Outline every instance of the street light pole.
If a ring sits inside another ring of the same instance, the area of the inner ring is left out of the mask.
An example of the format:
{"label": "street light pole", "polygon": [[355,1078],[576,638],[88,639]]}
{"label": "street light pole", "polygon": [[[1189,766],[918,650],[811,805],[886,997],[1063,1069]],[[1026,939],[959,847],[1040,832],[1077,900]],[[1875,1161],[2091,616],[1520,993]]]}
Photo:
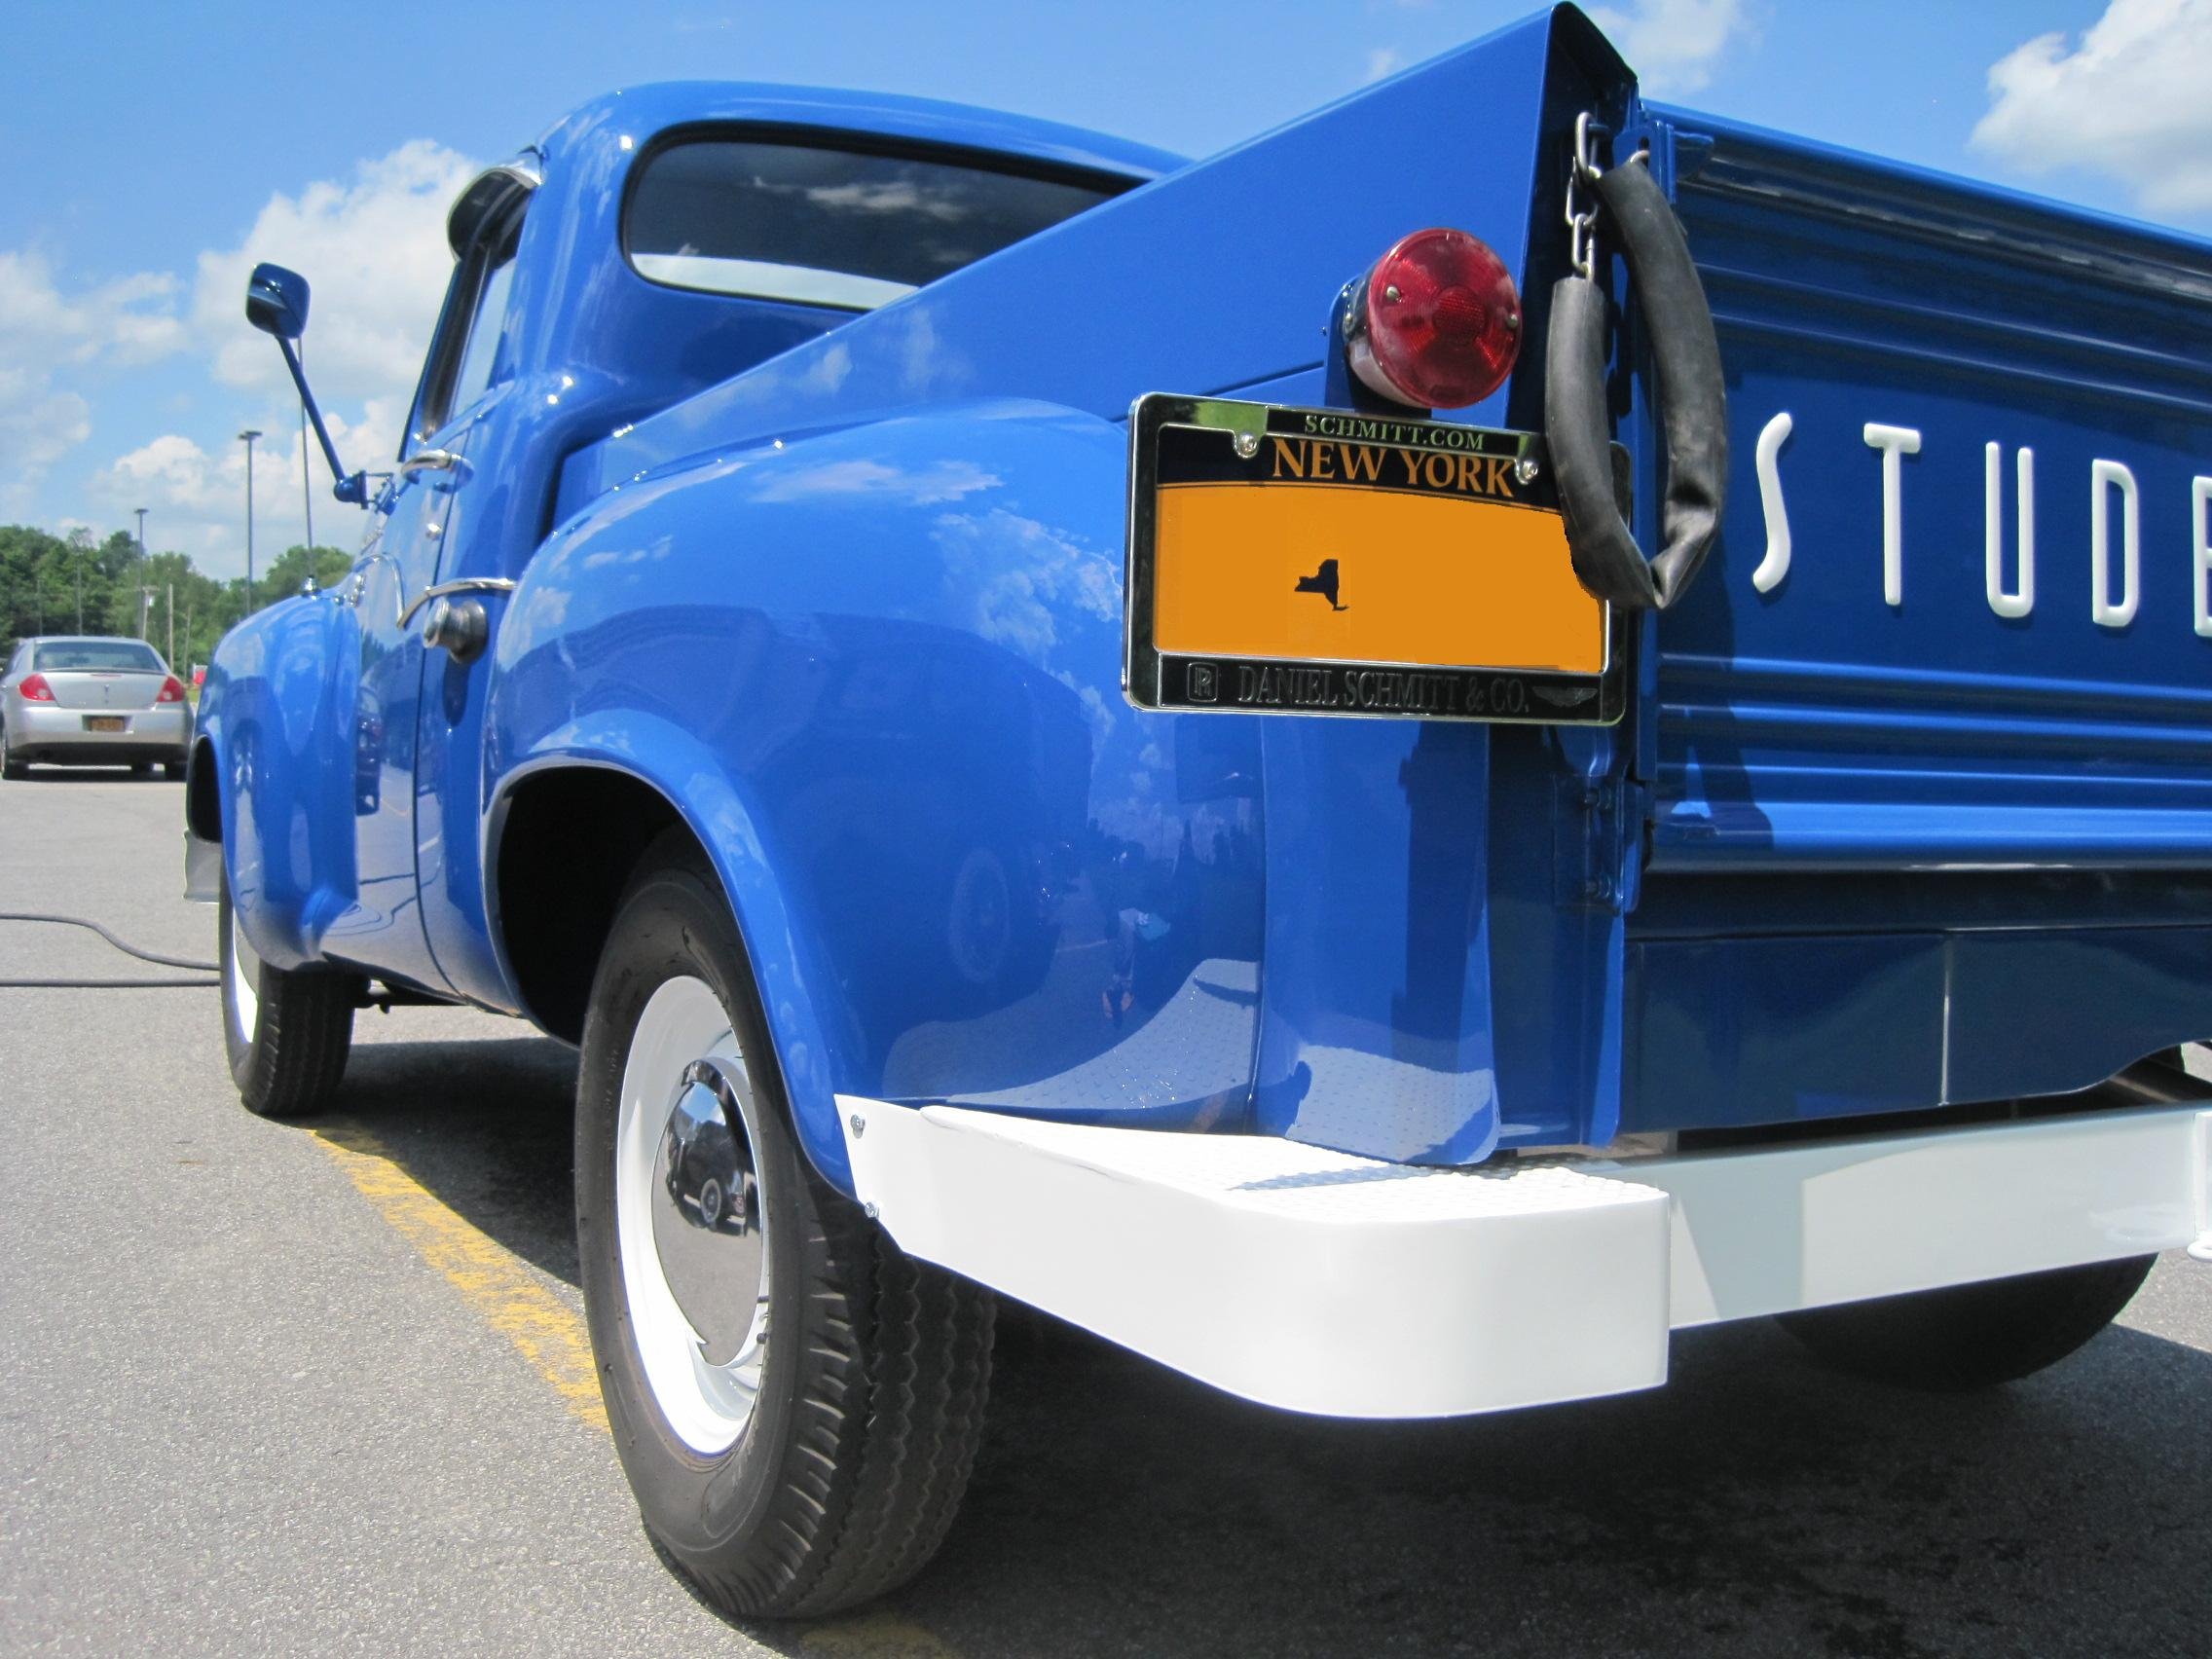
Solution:
{"label": "street light pole", "polygon": [[[306,405],[304,400],[301,405],[300,450],[302,464],[303,501],[306,544],[309,552],[309,570],[312,576],[314,568],[312,503],[313,498],[312,468],[308,447],[308,425]],[[299,356],[304,369],[304,339],[294,343],[294,350]]]}
{"label": "street light pole", "polygon": [[254,608],[253,541],[253,444],[263,435],[260,430],[248,428],[238,435],[246,447],[246,613],[251,614]]}
{"label": "street light pole", "polygon": [[137,521],[138,566],[136,586],[139,596],[139,634],[143,636],[146,606],[146,595],[147,554],[144,533],[144,524],[148,509],[140,507],[134,510]]}

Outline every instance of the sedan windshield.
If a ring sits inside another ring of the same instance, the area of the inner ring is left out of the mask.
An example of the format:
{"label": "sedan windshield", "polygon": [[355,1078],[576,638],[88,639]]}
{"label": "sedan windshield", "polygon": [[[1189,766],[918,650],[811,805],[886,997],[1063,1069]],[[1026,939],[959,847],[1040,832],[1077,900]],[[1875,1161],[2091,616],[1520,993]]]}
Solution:
{"label": "sedan windshield", "polygon": [[33,667],[42,672],[79,670],[164,673],[162,661],[152,647],[140,642],[114,640],[81,640],[44,643],[35,648]]}
{"label": "sedan windshield", "polygon": [[680,287],[852,310],[872,309],[1102,202],[1123,186],[1104,180],[1033,177],[946,162],[719,137],[679,142],[645,158],[632,191],[625,217],[625,244],[636,271],[650,280]]}

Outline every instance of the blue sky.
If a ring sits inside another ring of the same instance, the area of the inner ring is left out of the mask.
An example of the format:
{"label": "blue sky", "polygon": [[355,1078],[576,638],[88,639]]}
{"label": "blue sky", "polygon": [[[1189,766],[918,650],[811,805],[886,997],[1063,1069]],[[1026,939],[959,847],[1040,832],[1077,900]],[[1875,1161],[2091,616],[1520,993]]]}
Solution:
{"label": "blue sky", "polygon": [[[1118,0],[1088,6],[965,0],[961,5],[473,3],[406,15],[389,7],[15,3],[0,73],[0,521],[114,529],[147,505],[151,545],[183,549],[219,575],[242,570],[240,426],[271,432],[257,475],[261,545],[279,548],[302,534],[296,412],[274,349],[239,321],[238,290],[254,256],[297,263],[317,286],[309,366],[360,465],[391,447],[442,282],[442,210],[467,172],[525,144],[566,108],[619,84],[698,76],[866,87],[1048,115],[1201,156],[1528,14],[1529,0]],[[2193,230],[2212,231],[2212,0],[1622,0],[1594,9],[1656,95],[1767,126]],[[317,538],[350,543],[358,530],[317,485]]]}

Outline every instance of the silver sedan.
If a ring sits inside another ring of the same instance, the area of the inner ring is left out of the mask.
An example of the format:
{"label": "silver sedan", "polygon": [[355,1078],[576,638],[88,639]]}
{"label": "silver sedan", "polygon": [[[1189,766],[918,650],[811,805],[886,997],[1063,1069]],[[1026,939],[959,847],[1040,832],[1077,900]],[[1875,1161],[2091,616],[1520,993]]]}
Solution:
{"label": "silver sedan", "polygon": [[29,638],[18,643],[0,681],[0,774],[11,780],[24,777],[30,764],[127,765],[143,772],[160,763],[172,779],[184,776],[193,720],[183,684],[149,643],[133,639],[75,636]]}

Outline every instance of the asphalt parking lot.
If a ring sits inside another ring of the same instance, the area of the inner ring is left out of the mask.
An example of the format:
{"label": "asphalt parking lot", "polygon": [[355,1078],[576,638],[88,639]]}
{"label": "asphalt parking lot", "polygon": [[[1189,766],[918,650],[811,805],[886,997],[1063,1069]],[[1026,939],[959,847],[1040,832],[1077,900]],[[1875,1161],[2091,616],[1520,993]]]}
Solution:
{"label": "asphalt parking lot", "polygon": [[[1468,1422],[1397,1428],[1333,1424],[1247,1408],[1035,1316],[1003,1326],[993,1434],[959,1525],[925,1579],[879,1609],[814,1627],[728,1627],[666,1572],[636,1521],[590,1387],[570,1226],[569,1052],[510,1022],[452,1010],[364,1014],[342,1110],[313,1126],[253,1121],[230,1088],[212,988],[1,989],[0,1024],[0,1651],[921,1654],[2206,1654],[2212,1640],[2212,1269],[2168,1258],[2117,1328],[2048,1374],[1988,1396],[1933,1400],[1827,1379],[1764,1324],[1678,1338],[1672,1385],[1658,1392]],[[0,909],[75,912],[160,952],[212,956],[212,911],[179,900],[181,785],[42,773],[0,789]],[[0,978],[169,977],[69,929],[0,923]]]}

